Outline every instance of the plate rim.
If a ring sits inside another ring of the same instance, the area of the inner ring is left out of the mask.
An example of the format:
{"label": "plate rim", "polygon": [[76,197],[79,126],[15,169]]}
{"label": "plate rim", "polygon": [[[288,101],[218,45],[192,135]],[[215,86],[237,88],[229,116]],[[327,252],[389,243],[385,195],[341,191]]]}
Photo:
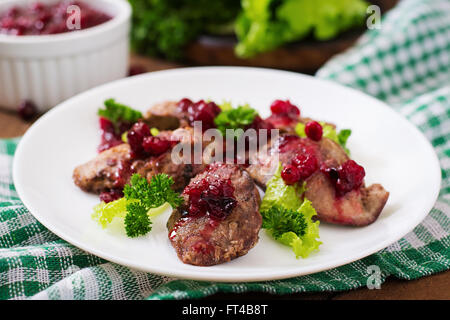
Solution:
{"label": "plate rim", "polygon": [[[221,282],[225,283],[236,282],[253,282],[279,280],[316,273],[342,266],[364,258],[381,250],[402,238],[411,231],[424,220],[435,204],[439,194],[442,181],[440,165],[437,155],[429,140],[425,136],[415,125],[398,112],[391,108],[386,103],[363,92],[327,79],[318,78],[314,76],[288,71],[265,68],[249,67],[206,66],[208,67],[192,67],[171,69],[151,72],[106,83],[78,94],[62,102],[44,114],[25,132],[17,146],[13,159],[12,170],[13,182],[20,200],[33,216],[49,230],[65,241],[89,253],[109,261],[138,270],[164,276],[193,280]],[[66,234],[53,224],[34,207],[24,192],[21,182],[23,178],[18,170],[22,153],[34,131],[47,121],[46,119],[69,108],[79,99],[83,99],[109,86],[119,86],[123,83],[143,78],[149,78],[180,73],[201,71],[210,72],[221,72],[225,71],[236,72],[256,72],[281,74],[308,79],[313,82],[321,82],[366,98],[373,101],[378,107],[383,108],[402,121],[414,131],[418,139],[422,139],[426,146],[434,164],[430,173],[435,181],[433,192],[428,201],[426,210],[405,228],[394,237],[389,238],[356,254],[350,254],[346,257],[330,263],[325,263],[321,268],[314,265],[297,268],[290,267],[288,272],[280,272],[266,276],[257,274],[251,277],[240,275],[212,276],[208,273],[202,274],[202,266],[195,270],[189,270],[189,276],[183,269],[181,272],[156,270],[152,267],[147,268],[96,249]]]}

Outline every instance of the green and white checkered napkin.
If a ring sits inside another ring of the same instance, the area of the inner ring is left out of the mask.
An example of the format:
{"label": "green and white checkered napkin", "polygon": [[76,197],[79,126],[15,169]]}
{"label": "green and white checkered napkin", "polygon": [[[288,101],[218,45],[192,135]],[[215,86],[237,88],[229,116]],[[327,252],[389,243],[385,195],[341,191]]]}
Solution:
{"label": "green and white checkered napkin", "polygon": [[438,201],[424,221],[404,238],[372,256],[329,271],[285,280],[254,283],[226,284],[180,280],[137,271],[106,261],[85,252],[58,238],[39,223],[22,204],[15,191],[11,176],[11,163],[18,139],[0,141],[0,299],[22,299],[26,298],[47,299],[164,299],[199,298],[219,292],[234,292],[259,291],[277,294],[318,291],[336,291],[354,289],[366,285],[369,276],[367,266],[374,265],[380,266],[382,282],[390,275],[402,279],[414,279],[449,269],[450,265],[450,37],[450,0],[404,0],[384,17],[381,29],[368,31],[355,47],[326,64],[318,73],[318,77],[327,78],[358,89],[385,101],[417,126],[433,145],[440,159],[443,181]]}

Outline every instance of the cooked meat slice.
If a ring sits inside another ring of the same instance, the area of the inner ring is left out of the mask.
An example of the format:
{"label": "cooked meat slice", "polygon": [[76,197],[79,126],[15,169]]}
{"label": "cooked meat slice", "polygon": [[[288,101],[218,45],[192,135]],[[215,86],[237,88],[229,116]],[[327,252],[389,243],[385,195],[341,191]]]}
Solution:
{"label": "cooked meat slice", "polygon": [[100,153],[93,159],[84,164],[76,167],[73,172],[73,180],[78,187],[87,192],[99,193],[103,191],[116,188],[117,181],[116,177],[119,173],[120,169],[128,165],[129,159],[130,148],[128,144],[121,144],[111,148]]}
{"label": "cooked meat slice", "polygon": [[[311,201],[317,212],[320,220],[336,224],[360,226],[367,225],[375,221],[381,212],[388,198],[389,194],[381,185],[375,184],[367,188],[363,185],[359,189],[351,191],[337,198],[334,185],[326,173],[319,170],[306,179],[306,191],[305,196]],[[276,171],[279,162],[286,166],[298,153],[304,152],[305,148],[316,154],[320,164],[324,164],[330,167],[337,168],[349,159],[342,147],[330,139],[323,138],[318,142],[305,138],[300,138],[289,135],[284,135],[269,144],[267,150],[261,150],[252,160],[252,164],[246,169],[251,176],[260,186],[264,187]]]}
{"label": "cooked meat slice", "polygon": [[318,172],[311,177],[307,181],[305,197],[311,201],[316,210],[321,221],[330,223],[343,225],[362,226],[369,225],[377,219],[387,201],[389,195],[380,184],[374,184],[367,188],[363,187],[357,190],[353,190],[340,197],[336,197],[334,187],[327,176],[321,172]]}
{"label": "cooked meat slice", "polygon": [[188,264],[206,266],[220,264],[246,254],[258,242],[258,235],[262,222],[262,218],[259,212],[260,197],[255,185],[248,173],[236,165],[215,163],[206,170],[193,178],[182,194],[186,203],[173,212],[167,224],[169,232],[169,238],[181,261]]}
{"label": "cooked meat slice", "polygon": [[[130,152],[130,146],[127,144],[121,144],[98,154],[95,158],[75,168],[73,175],[74,183],[83,190],[88,192],[99,193],[112,189],[121,188],[128,183],[133,173],[138,173],[150,180],[151,177],[159,173],[166,173],[174,179],[174,190],[182,190],[189,183],[190,179],[205,168],[205,164],[189,164],[184,162],[179,164],[173,162],[170,151],[156,157],[149,157],[145,159],[131,159]],[[172,132],[161,132],[159,136],[168,138],[173,141],[180,141],[180,143],[185,144],[190,148],[194,140],[192,131],[188,129],[179,129]]]}
{"label": "cooked meat slice", "polygon": [[174,101],[166,101],[154,105],[145,113],[144,117],[144,121],[148,126],[156,128],[160,130],[174,130],[181,127],[184,127],[188,125],[188,116],[186,112],[181,111],[178,107],[178,103]]}

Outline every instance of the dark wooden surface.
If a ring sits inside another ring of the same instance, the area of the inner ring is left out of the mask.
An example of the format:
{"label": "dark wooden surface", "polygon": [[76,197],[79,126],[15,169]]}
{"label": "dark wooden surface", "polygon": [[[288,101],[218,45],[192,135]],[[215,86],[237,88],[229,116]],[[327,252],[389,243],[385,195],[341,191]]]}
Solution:
{"label": "dark wooden surface", "polygon": [[[224,299],[237,299],[250,300],[273,299],[303,299],[326,300],[331,299],[335,300],[360,299],[428,299],[450,300],[450,271],[446,271],[438,274],[412,281],[406,281],[390,278],[383,284],[379,290],[370,290],[367,288],[361,288],[356,290],[336,293],[302,293],[278,296],[274,295],[253,292],[241,294],[227,294],[221,293],[206,298],[211,300]],[[9,138],[23,135],[33,122],[26,122],[20,119],[15,112],[10,111],[0,110],[0,138]],[[131,60],[133,65],[137,65],[144,68],[149,71],[153,71],[179,67],[180,65],[157,60],[138,57],[133,56]]]}

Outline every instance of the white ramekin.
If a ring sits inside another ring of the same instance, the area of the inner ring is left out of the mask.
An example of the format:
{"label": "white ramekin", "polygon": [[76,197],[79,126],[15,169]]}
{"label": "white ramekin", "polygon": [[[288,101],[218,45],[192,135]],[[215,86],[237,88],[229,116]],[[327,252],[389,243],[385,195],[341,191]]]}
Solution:
{"label": "white ramekin", "polygon": [[[22,36],[0,35],[0,107],[15,110],[20,103],[25,100],[30,100],[34,102],[40,111],[45,111],[71,96],[95,86],[127,76],[129,53],[129,36],[131,8],[126,0],[92,0],[84,2],[115,17],[109,21],[88,29],[72,32],[53,35],[31,36]],[[0,5],[0,12],[14,5],[26,5],[34,0],[1,0]],[[45,3],[57,2],[57,0],[39,0]]]}

